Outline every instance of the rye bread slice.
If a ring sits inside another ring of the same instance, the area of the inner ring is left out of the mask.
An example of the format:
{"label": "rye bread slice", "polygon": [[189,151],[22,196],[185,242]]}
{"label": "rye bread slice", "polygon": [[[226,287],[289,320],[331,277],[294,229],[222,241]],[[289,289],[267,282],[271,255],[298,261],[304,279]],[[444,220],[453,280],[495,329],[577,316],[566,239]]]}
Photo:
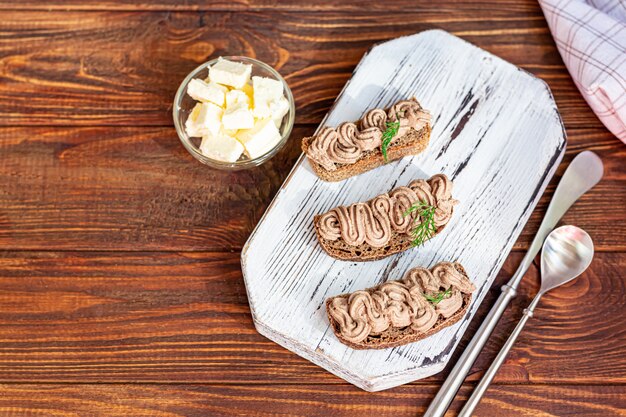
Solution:
{"label": "rye bread slice", "polygon": [[[307,157],[310,164],[317,176],[323,180],[329,182],[337,182],[360,174],[386,164],[383,158],[381,149],[378,148],[371,151],[365,152],[361,158],[353,164],[338,164],[337,169],[333,171],[326,170],[318,163]],[[416,155],[425,150],[429,142],[431,129],[428,123],[419,130],[411,129],[404,135],[395,140],[387,149],[388,162],[399,159],[409,155]],[[311,142],[315,136],[302,138],[302,149],[305,154]]]}
{"label": "rye bread slice", "polygon": [[[332,257],[340,260],[361,262],[362,261],[372,261],[382,259],[391,255],[405,251],[412,247],[412,239],[410,235],[403,233],[402,234],[392,231],[391,238],[386,246],[379,248],[375,248],[366,243],[356,246],[349,245],[341,238],[333,241],[323,238],[319,230],[319,222],[320,214],[314,217],[314,227],[318,240],[324,251]],[[439,227],[436,231],[430,238],[431,239],[440,233],[445,227],[447,224]]]}
{"label": "rye bread slice", "polygon": [[[424,339],[457,322],[465,315],[471,304],[472,294],[462,294],[463,300],[462,307],[450,317],[446,319],[441,316],[432,328],[425,332],[417,332],[409,327],[401,328],[396,328],[390,327],[379,335],[371,335],[362,341],[357,343],[351,342],[342,337],[339,329],[339,325],[329,313],[329,306],[333,299],[337,297],[347,296],[349,294],[342,294],[326,300],[326,310],[330,325],[337,338],[344,344],[354,349],[360,350],[367,349],[380,349],[391,348],[408,344]],[[466,277],[469,278],[463,266],[459,263],[454,263],[455,268]]]}

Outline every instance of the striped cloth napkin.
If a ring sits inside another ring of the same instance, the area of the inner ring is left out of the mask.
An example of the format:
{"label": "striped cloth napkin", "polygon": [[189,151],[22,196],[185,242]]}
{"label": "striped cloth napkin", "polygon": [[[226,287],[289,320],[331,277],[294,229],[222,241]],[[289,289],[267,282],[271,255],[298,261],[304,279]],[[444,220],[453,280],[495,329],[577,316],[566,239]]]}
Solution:
{"label": "striped cloth napkin", "polygon": [[539,0],[550,29],[562,58],[579,90],[595,113],[608,129],[626,144],[626,0]]}

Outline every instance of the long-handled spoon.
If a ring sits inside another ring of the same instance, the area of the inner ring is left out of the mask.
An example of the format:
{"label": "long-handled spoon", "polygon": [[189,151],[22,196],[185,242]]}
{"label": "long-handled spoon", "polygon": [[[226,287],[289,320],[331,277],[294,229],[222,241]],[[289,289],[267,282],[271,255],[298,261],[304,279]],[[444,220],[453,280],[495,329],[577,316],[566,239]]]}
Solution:
{"label": "long-handled spoon", "polygon": [[594,249],[592,239],[584,230],[574,226],[562,226],[550,233],[543,246],[541,257],[541,286],[538,293],[530,304],[525,310],[521,319],[466,403],[458,417],[470,417],[511,349],[526,323],[533,315],[534,310],[542,296],[547,292],[574,279],[587,269],[593,259]]}
{"label": "long-handled spoon", "polygon": [[516,294],[517,287],[540,249],[546,237],[574,202],[601,180],[603,173],[603,165],[600,159],[595,153],[588,151],[583,151],[575,157],[565,172],[557,188],[537,233],[528,251],[516,272],[507,284],[503,286],[501,294],[461,356],[455,366],[426,411],[423,417],[443,417],[458,390],[510,301]]}

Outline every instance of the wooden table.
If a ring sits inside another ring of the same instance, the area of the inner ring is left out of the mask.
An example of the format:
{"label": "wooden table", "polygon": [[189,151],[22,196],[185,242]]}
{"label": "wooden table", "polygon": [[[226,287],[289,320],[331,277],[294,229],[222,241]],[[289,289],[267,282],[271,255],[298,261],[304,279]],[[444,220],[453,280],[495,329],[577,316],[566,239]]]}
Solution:
{"label": "wooden table", "polygon": [[[365,51],[376,42],[433,28],[443,28],[537,75],[551,86],[569,135],[568,151],[556,177],[578,152],[589,149],[599,153],[606,165],[604,180],[573,207],[563,221],[585,228],[595,239],[597,254],[589,271],[572,283],[545,297],[476,413],[481,416],[626,416],[626,221],[626,147],[605,129],[583,100],[566,71],[538,5],[532,0],[377,2],[318,0],[313,2],[246,0],[230,2],[104,0],[98,3],[75,0],[0,1],[0,341],[0,415],[207,416],[252,415],[395,417],[420,415],[448,372],[379,394],[363,392],[257,334],[252,324],[239,264],[240,249],[300,153],[299,138],[313,132]],[[273,159],[258,169],[233,173],[212,171],[194,160],[179,143],[172,124],[171,103],[178,84],[191,69],[212,57],[229,54],[251,55],[273,65],[287,78],[297,100],[297,123],[289,144]],[[536,262],[511,307],[475,366],[453,409],[457,411],[538,288]],[[513,273],[538,226],[558,178],[554,178],[467,334],[471,335],[498,294],[498,287]]]}

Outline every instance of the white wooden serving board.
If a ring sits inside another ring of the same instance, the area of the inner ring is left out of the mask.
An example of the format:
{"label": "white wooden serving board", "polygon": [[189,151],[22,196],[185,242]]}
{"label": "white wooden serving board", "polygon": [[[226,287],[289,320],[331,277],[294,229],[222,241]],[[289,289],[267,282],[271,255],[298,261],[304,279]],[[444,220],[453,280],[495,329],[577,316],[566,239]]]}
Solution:
{"label": "white wooden serving board", "polygon": [[[242,268],[253,318],[258,331],[279,344],[365,390],[378,391],[429,376],[443,369],[553,174],[564,153],[566,140],[560,116],[547,85],[524,71],[446,32],[434,30],[389,41],[372,48],[363,58],[321,125],[335,126],[344,121],[357,120],[369,108],[389,105],[397,100],[415,96],[433,115],[433,129],[429,147],[420,155],[403,159],[339,183],[326,183],[316,177],[304,157],[300,158],[246,244],[242,254]],[[369,287],[390,279],[400,279],[408,269],[444,261],[461,261],[477,288],[473,304],[463,320],[427,339],[401,347],[381,350],[354,350],[340,343],[329,327],[324,302],[328,297]],[[453,196],[461,201],[445,231],[423,246],[379,261],[360,263],[335,260],[326,254],[317,242],[312,224],[313,216],[337,206],[366,200],[417,178],[427,178],[442,171],[454,180]]]}

